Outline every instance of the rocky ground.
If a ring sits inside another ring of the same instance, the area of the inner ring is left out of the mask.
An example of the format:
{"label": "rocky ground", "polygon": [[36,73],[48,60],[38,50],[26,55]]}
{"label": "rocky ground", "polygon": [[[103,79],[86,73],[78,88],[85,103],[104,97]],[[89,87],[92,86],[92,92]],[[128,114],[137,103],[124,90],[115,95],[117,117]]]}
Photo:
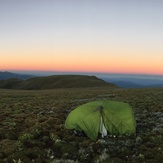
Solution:
{"label": "rocky ground", "polygon": [[[37,91],[18,91],[0,90],[0,162],[9,163],[71,163],[138,163],[142,162],[149,163],[161,163],[163,159],[163,89],[117,89],[109,90],[98,88],[94,89],[90,89],[76,89]],[[76,132],[72,130],[68,130],[64,128],[64,122],[69,112],[76,107],[89,101],[97,100],[98,99],[106,99],[117,100],[127,102],[133,107],[137,124],[137,130],[135,134],[136,135],[115,137],[114,135],[109,135],[102,140],[99,135],[98,141],[93,141],[81,133]]]}

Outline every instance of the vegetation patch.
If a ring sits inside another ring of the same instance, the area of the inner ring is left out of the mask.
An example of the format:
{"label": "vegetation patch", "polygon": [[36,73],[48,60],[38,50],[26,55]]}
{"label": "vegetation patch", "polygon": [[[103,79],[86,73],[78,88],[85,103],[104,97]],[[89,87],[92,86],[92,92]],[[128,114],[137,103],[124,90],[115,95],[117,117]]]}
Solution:
{"label": "vegetation patch", "polygon": [[[0,149],[0,162],[9,163],[28,163],[33,162],[37,163],[41,162],[50,163],[48,162],[69,163],[100,163],[117,162],[115,163],[132,162],[162,162],[163,158],[163,88],[141,89],[126,89],[103,87],[95,87],[93,88],[66,88],[43,90],[9,90],[1,89],[0,92]],[[127,102],[131,105],[134,111],[137,123],[136,134],[129,136],[123,136],[117,137],[110,135],[103,139],[99,136],[97,141],[90,140],[84,133],[80,133],[73,130],[68,130],[63,127],[67,116],[71,111],[80,105],[90,101],[99,100],[104,100],[106,99]]]}

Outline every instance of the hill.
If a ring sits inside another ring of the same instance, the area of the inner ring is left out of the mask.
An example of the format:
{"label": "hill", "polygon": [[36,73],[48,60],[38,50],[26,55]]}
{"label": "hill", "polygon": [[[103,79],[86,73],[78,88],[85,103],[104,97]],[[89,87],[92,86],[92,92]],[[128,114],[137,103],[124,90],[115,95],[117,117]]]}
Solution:
{"label": "hill", "polygon": [[33,75],[27,75],[14,73],[8,72],[7,71],[3,72],[0,71],[0,80],[8,80],[6,79],[16,78],[24,80],[27,79],[34,77]]}
{"label": "hill", "polygon": [[0,83],[0,88],[9,89],[14,89],[33,90],[41,90],[45,89],[64,88],[72,88],[97,87],[102,87],[104,86],[113,88],[116,87],[114,84],[111,84],[104,81],[94,76],[80,75],[56,75],[54,76],[39,77],[31,78],[26,80],[16,79],[16,78],[5,80],[1,80]]}

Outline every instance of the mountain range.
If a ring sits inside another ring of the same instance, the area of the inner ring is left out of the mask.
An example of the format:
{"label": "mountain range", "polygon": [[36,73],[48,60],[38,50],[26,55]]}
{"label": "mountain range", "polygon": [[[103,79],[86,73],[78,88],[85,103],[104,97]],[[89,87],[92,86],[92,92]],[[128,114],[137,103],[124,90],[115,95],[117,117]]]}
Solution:
{"label": "mountain range", "polygon": [[0,70],[0,80],[4,80],[14,78],[16,78],[24,80],[34,77],[33,75],[28,75],[15,73],[9,72],[8,71],[2,72]]}
{"label": "mountain range", "polygon": [[[39,87],[38,89],[42,89],[41,87],[43,87],[49,89],[55,87],[74,87],[89,86],[99,85],[99,79],[105,86],[106,84],[107,83],[104,84],[104,81],[108,83],[123,88],[146,88],[163,87],[163,80],[159,79],[149,78],[146,77],[148,76],[140,77],[127,76],[121,77],[112,77],[112,75],[105,75],[105,76],[97,74],[93,74],[93,76],[89,74],[85,75],[84,74],[80,75],[71,75],[65,74],[67,75],[61,74],[46,76],[44,75],[40,76],[15,73],[4,71],[6,72],[0,72],[0,87],[3,88],[7,88],[7,87],[11,88],[30,89],[35,89],[34,86],[35,84],[35,87]],[[46,86],[42,84],[42,86],[38,86],[41,82],[45,84],[45,83],[50,84],[48,83],[53,82],[53,84],[48,86]],[[81,80],[83,83],[78,82]],[[95,83],[95,77],[97,81]],[[26,86],[27,84],[27,88],[25,88]],[[55,83],[58,82],[57,84]],[[19,82],[19,87],[18,85]]]}
{"label": "mountain range", "polygon": [[139,78],[129,78],[131,77],[123,78],[124,77],[119,78],[115,78],[103,77],[102,79],[107,82],[113,83],[114,84],[118,86],[118,87],[125,88],[148,88],[163,87],[163,80],[155,79]]}

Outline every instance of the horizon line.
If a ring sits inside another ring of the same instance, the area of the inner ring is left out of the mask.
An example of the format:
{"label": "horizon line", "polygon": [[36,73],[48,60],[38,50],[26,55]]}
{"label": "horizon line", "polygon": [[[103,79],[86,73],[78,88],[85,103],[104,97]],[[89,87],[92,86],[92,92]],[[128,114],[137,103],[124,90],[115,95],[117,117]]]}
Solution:
{"label": "horizon line", "polygon": [[47,70],[0,70],[2,72],[13,72],[22,73],[20,72],[24,73],[22,72],[29,73],[64,73],[66,74],[71,73],[75,74],[73,73],[78,74],[102,74],[106,75],[104,74],[119,75],[137,75],[144,76],[142,75],[149,76],[163,76],[163,74],[159,74],[147,73],[132,73],[116,72],[101,72],[87,71],[89,72],[85,71],[63,71]]}

